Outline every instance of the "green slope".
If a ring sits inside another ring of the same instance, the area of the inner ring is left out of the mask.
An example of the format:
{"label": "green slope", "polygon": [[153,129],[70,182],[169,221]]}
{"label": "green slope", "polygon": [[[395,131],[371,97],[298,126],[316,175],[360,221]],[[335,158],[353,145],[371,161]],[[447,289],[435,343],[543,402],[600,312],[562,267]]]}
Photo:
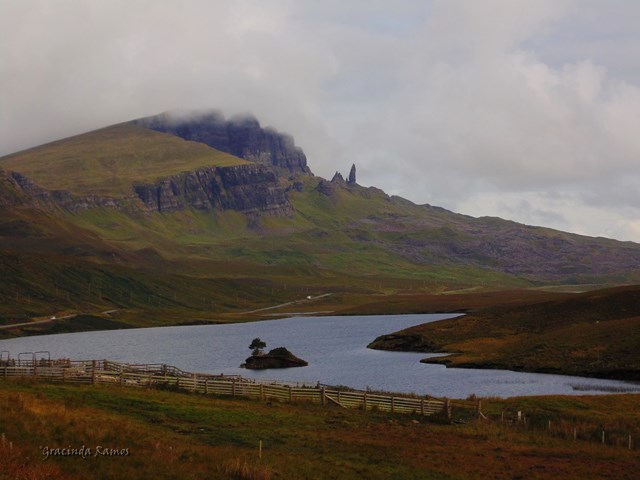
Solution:
{"label": "green slope", "polygon": [[42,187],[51,190],[64,190],[80,195],[126,196],[132,194],[132,185],[137,182],[153,183],[157,179],[206,166],[228,166],[249,163],[241,159],[196,142],[189,142],[172,135],[156,132],[131,123],[124,123],[62,140],[0,158],[0,167],[21,173]]}
{"label": "green slope", "polygon": [[152,248],[166,258],[178,261],[202,261],[211,260],[241,263],[259,268],[268,267],[274,274],[277,269],[295,268],[310,278],[329,275],[347,277],[358,285],[396,286],[396,290],[438,285],[450,288],[459,288],[480,284],[486,286],[527,286],[532,282],[497,271],[472,265],[457,264],[445,255],[424,254],[425,259],[417,262],[399,248],[411,235],[440,236],[445,225],[449,228],[465,218],[442,210],[418,206],[401,199],[390,198],[379,190],[359,187],[337,189],[330,197],[317,191],[318,177],[308,177],[297,180],[305,185],[302,191],[291,191],[289,198],[297,213],[292,217],[268,217],[251,220],[238,212],[224,211],[205,212],[194,209],[145,215],[111,209],[92,209],[65,215],[65,220],[85,229],[125,250]]}
{"label": "green slope", "polygon": [[[316,176],[278,177],[278,188],[286,188],[293,216],[255,216],[229,210],[202,210],[188,206],[174,211],[148,211],[129,201],[123,208],[75,208],[71,211],[56,203],[54,194],[44,199],[30,197],[4,171],[15,170],[47,190],[63,189],[81,195],[131,196],[134,182],[148,183],[199,167],[236,165],[247,162],[201,144],[127,123],[117,125],[0,158],[0,266],[8,273],[0,279],[3,294],[0,315],[8,318],[51,313],[52,306],[87,311],[118,308],[148,312],[171,311],[156,322],[194,321],[203,318],[227,321],[226,313],[237,313],[326,292],[338,295],[388,294],[524,287],[553,283],[603,283],[640,282],[640,270],[628,267],[640,263],[639,245],[585,237],[488,218],[475,219],[436,207],[417,205],[374,188],[327,182]],[[99,289],[86,288],[87,277],[99,278]],[[599,268],[590,268],[596,258]]]}

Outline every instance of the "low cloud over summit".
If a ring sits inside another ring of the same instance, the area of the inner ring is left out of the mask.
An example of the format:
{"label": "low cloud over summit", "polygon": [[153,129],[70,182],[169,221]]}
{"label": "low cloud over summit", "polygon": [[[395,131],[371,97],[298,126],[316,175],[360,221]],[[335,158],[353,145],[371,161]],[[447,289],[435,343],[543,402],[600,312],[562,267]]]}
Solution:
{"label": "low cloud over summit", "polygon": [[91,129],[176,108],[221,108],[227,116],[251,111],[262,123],[291,134],[306,153],[312,171],[327,177],[353,163],[358,164],[358,181],[421,202],[427,202],[474,215],[495,215],[582,233],[640,241],[640,177],[637,166],[640,150],[640,71],[636,59],[640,56],[639,3],[620,0],[606,2],[542,0],[356,2],[259,1],[111,2],[5,0],[0,18],[0,142],[2,155]]}

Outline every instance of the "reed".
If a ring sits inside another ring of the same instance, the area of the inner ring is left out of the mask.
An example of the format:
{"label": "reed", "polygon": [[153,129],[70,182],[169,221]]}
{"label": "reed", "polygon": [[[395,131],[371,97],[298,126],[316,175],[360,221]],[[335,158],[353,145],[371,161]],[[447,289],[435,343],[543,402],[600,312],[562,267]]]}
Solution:
{"label": "reed", "polygon": [[248,461],[245,459],[242,460],[238,458],[237,459],[228,461],[223,464],[219,472],[231,478],[241,480],[271,480],[273,477],[271,469],[269,467],[253,462]]}

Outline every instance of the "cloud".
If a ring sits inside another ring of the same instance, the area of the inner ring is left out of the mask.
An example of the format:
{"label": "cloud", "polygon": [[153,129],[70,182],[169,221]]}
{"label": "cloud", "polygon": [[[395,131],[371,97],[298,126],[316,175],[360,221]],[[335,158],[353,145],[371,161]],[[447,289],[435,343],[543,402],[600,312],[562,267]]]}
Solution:
{"label": "cloud", "polygon": [[[560,19],[569,6],[539,2],[526,4],[534,10],[517,11],[508,7],[520,7],[523,2],[510,2],[501,9],[500,22],[496,22],[495,9],[462,11],[460,2],[449,2],[426,25],[418,36],[426,47],[409,62],[402,61],[401,82],[379,105],[370,103],[359,111],[359,117],[347,119],[354,136],[366,140],[353,145],[346,154],[363,164],[379,167],[373,172],[361,169],[360,178],[374,185],[393,178],[393,191],[414,198],[456,209],[483,199],[516,193],[522,196],[551,196],[565,192],[593,207],[613,209],[640,205],[638,163],[640,140],[636,133],[640,127],[639,86],[610,76],[606,68],[587,59],[554,67],[548,64],[535,52],[521,48],[522,40]],[[553,223],[559,228],[572,226],[569,221],[559,222],[558,218],[575,218],[575,208],[566,203],[554,205],[559,215]],[[594,224],[592,229],[581,227],[581,231],[597,234],[601,227]],[[522,221],[533,219],[520,210],[516,217]],[[636,207],[633,214],[638,219],[640,212]]]}
{"label": "cloud", "polygon": [[127,1],[117,0],[106,2],[66,1],[57,3],[28,1],[9,1],[2,19],[2,71],[2,116],[3,150],[21,148],[62,135],[104,126],[105,122],[117,122],[170,109],[219,107],[231,112],[253,110],[257,115],[266,114],[266,122],[282,123],[282,130],[307,118],[310,104],[321,99],[322,72],[331,70],[330,57],[319,52],[309,59],[306,42],[290,42],[286,32],[291,2],[183,2]]}
{"label": "cloud", "polygon": [[[639,241],[640,198],[637,162],[640,152],[640,68],[634,60],[640,52],[640,35],[633,20],[640,12],[637,2],[581,0],[397,1],[316,2],[305,0],[180,1],[118,0],[91,3],[84,0],[4,0],[0,28],[0,154],[129,119],[175,109],[220,108],[228,115],[252,111],[262,123],[292,134],[308,155],[312,170],[327,177],[356,163],[360,181],[415,200],[474,214],[498,215],[594,234],[607,231]],[[617,226],[611,229],[596,218],[611,218]],[[504,208],[501,198],[518,207]]]}

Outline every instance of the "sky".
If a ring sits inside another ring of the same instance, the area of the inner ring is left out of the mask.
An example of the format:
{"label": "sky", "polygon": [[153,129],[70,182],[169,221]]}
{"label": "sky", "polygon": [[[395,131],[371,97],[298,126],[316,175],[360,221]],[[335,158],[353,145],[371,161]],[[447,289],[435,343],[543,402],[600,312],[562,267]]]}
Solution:
{"label": "sky", "polygon": [[640,242],[640,1],[632,0],[61,0],[0,0],[0,155],[127,120],[178,109],[220,109],[227,115],[252,112],[263,124],[293,135],[315,174],[330,178],[337,170],[346,176],[353,162],[357,165],[358,183],[379,188],[421,204],[428,203],[473,216],[495,216],[587,235]]}

